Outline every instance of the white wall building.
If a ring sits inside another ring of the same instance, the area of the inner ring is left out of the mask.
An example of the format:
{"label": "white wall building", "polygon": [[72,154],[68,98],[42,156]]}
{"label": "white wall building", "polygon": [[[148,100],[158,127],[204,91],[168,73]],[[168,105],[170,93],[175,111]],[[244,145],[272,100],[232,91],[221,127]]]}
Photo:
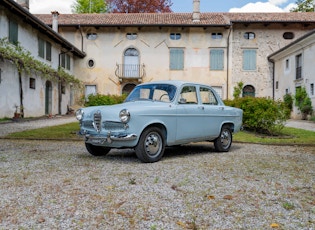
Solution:
{"label": "white wall building", "polygon": [[[297,88],[304,87],[306,90],[310,99],[311,99],[313,108],[314,110],[315,104],[315,68],[314,64],[315,56],[315,31],[313,30],[290,44],[286,46],[274,53],[269,56],[269,60],[274,63],[274,70],[275,92],[275,99],[282,100],[284,95],[287,94],[295,95]],[[294,105],[292,116],[295,118],[301,118],[301,112]]]}
{"label": "white wall building", "polygon": [[72,103],[71,98],[71,84],[59,80],[58,75],[46,77],[39,72],[18,71],[18,68],[12,58],[5,57],[6,47],[17,50],[17,47],[23,47],[34,59],[46,64],[57,71],[59,66],[62,66],[67,73],[72,74],[73,70],[74,60],[83,58],[85,54],[67,41],[49,27],[28,12],[28,10],[12,0],[2,0],[0,6],[0,38],[2,42],[0,57],[0,118],[6,117],[11,118],[17,111],[21,116],[28,117],[35,117],[52,114],[63,114],[67,113],[67,107]]}

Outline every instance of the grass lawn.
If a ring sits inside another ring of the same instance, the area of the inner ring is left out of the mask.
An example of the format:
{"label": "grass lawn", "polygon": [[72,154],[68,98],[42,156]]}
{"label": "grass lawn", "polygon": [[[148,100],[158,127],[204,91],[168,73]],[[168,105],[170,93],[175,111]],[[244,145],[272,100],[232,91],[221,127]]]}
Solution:
{"label": "grass lawn", "polygon": [[[234,135],[234,141],[239,142],[253,143],[274,144],[306,144],[315,145],[315,132],[300,129],[285,127],[282,131],[282,135],[273,137],[245,131],[242,131]],[[79,130],[79,126],[78,122],[68,124],[31,130],[15,133],[10,134],[6,137],[15,138],[49,139],[80,139],[75,133]]]}

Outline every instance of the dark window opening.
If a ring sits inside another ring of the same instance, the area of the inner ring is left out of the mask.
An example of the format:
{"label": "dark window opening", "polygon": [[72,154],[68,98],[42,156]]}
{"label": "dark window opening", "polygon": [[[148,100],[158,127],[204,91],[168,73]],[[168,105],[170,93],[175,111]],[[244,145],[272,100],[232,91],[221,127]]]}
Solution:
{"label": "dark window opening", "polygon": [[181,34],[179,33],[171,33],[170,35],[170,39],[173,40],[180,40],[181,38]]}
{"label": "dark window opening", "polygon": [[126,36],[128,40],[135,40],[137,37],[138,36],[137,33],[127,33]]}
{"label": "dark window opening", "polygon": [[97,38],[97,33],[87,33],[86,37],[87,37],[88,40],[96,40]]}
{"label": "dark window opening", "polygon": [[95,65],[95,63],[93,59],[89,59],[91,60],[88,60],[88,66],[89,68],[93,68]]}
{"label": "dark window opening", "polygon": [[29,86],[31,89],[35,89],[36,87],[36,82],[35,78],[30,78],[30,85]]}
{"label": "dark window opening", "polygon": [[255,39],[255,33],[251,32],[245,32],[244,34],[244,38],[250,40]]}
{"label": "dark window opening", "polygon": [[286,32],[283,34],[283,38],[286,39],[293,39],[294,37],[294,33],[290,32]]}
{"label": "dark window opening", "polygon": [[212,33],[211,35],[212,39],[222,39],[223,38],[223,34],[221,33]]}

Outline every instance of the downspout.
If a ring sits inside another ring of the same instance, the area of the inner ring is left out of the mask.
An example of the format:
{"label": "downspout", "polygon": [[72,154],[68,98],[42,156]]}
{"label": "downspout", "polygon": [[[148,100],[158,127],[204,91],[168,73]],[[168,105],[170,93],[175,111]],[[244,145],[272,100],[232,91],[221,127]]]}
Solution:
{"label": "downspout", "polygon": [[230,38],[231,32],[233,28],[233,24],[231,23],[229,30],[228,38],[227,43],[227,99],[229,99],[229,68],[230,52]]}
{"label": "downspout", "polygon": [[274,60],[273,60],[269,58],[268,57],[268,61],[272,64],[272,99],[275,100],[275,64]]}

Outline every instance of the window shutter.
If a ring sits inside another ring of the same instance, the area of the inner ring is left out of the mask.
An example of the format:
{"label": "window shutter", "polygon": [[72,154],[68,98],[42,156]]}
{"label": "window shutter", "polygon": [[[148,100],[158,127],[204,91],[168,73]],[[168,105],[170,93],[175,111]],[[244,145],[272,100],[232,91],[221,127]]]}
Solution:
{"label": "window shutter", "polygon": [[51,43],[50,42],[46,42],[46,60],[51,61]]}
{"label": "window shutter", "polygon": [[9,42],[11,42],[13,44],[17,44],[18,42],[18,24],[15,22],[11,20],[9,22]]}
{"label": "window shutter", "polygon": [[210,69],[213,70],[223,70],[224,68],[224,51],[220,49],[214,49],[210,51]]}
{"label": "window shutter", "polygon": [[256,50],[243,50],[243,70],[256,70]]}
{"label": "window shutter", "polygon": [[173,70],[183,70],[184,68],[184,50],[182,49],[177,48],[173,48],[171,49],[170,50],[170,69]]}

